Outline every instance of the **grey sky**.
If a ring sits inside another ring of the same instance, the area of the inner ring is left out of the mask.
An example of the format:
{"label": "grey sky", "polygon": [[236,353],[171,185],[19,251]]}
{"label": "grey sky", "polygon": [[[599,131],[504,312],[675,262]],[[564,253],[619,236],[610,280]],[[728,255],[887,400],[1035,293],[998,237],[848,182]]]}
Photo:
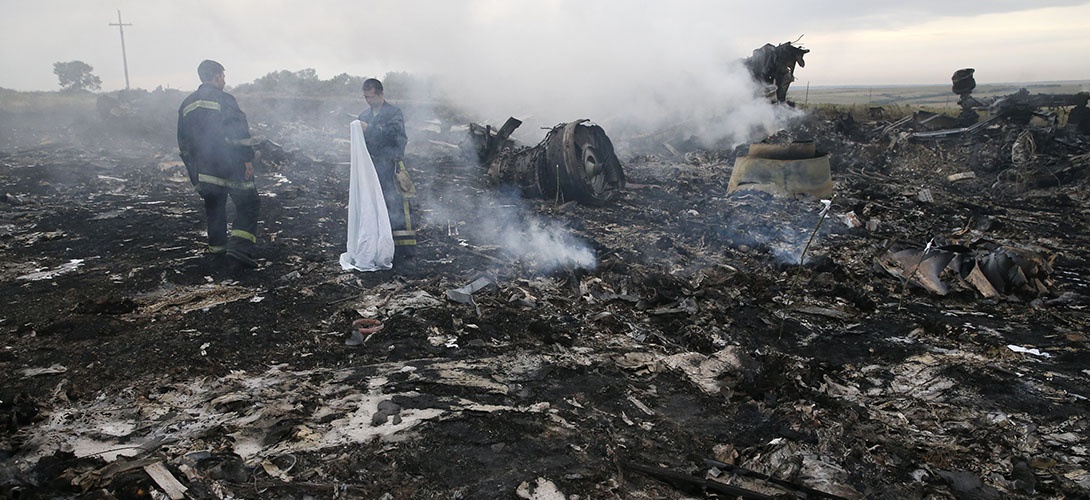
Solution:
{"label": "grey sky", "polygon": [[193,68],[202,58],[215,58],[228,66],[230,83],[245,83],[274,70],[314,68],[323,79],[339,73],[380,76],[390,70],[435,74],[500,83],[515,73],[528,73],[537,78],[588,78],[603,70],[630,78],[657,78],[680,62],[698,64],[743,57],[763,43],[797,39],[813,50],[798,78],[814,85],[926,83],[945,83],[953,70],[966,65],[976,67],[978,82],[1090,78],[1090,62],[1073,54],[1090,54],[1090,38],[1086,30],[1090,1],[945,1],[879,2],[871,0],[750,2],[685,0],[666,2],[619,0],[423,0],[379,1],[189,0],[0,0],[4,14],[0,23],[5,50],[0,62],[0,87],[28,90],[56,90],[52,62],[81,60],[93,65],[106,91],[124,87],[119,36],[115,26],[117,8],[131,25],[126,31],[130,78],[134,86],[188,88],[196,86]]}
{"label": "grey sky", "polygon": [[226,66],[229,86],[247,82],[273,71],[313,68],[323,80],[340,73],[380,77],[393,70],[440,77],[453,98],[478,108],[492,108],[499,120],[508,115],[528,116],[548,109],[549,119],[595,118],[627,108],[630,114],[674,112],[685,113],[750,92],[729,65],[763,44],[796,40],[811,50],[793,88],[828,85],[945,84],[956,69],[974,66],[978,83],[1090,79],[1090,37],[1087,32],[1090,1],[932,0],[890,3],[871,0],[750,2],[711,0],[638,1],[632,0],[447,0],[290,1],[284,0],[1,0],[0,36],[6,49],[0,59],[0,87],[22,90],[56,90],[53,62],[81,60],[93,66],[106,91],[125,87],[117,23],[117,8],[124,17],[130,79],[133,87],[152,89],[158,86],[188,90],[197,87],[195,68],[201,59],[214,58]]}

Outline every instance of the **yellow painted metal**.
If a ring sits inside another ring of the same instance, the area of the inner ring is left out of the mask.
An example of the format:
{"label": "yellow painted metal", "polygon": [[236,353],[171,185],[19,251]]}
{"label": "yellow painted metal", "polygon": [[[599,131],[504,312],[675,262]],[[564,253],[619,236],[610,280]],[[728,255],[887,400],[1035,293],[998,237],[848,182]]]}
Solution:
{"label": "yellow painted metal", "polygon": [[813,148],[813,143],[796,143],[788,145],[751,144],[750,155],[736,159],[728,187],[728,193],[743,190],[753,190],[765,192],[778,196],[828,198],[833,194],[829,155],[825,153],[818,154]]}

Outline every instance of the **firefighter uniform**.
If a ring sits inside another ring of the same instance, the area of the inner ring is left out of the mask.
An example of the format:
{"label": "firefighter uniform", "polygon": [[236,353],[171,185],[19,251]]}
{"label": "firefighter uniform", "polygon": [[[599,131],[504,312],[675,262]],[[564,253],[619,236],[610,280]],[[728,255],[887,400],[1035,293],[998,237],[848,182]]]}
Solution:
{"label": "firefighter uniform", "polygon": [[395,248],[395,259],[414,256],[416,240],[409,199],[398,188],[396,177],[399,171],[408,177],[403,161],[407,138],[402,110],[385,101],[376,114],[372,109],[367,109],[360,113],[358,119],[368,124],[364,131],[365,142],[376,169],[390,219]]}
{"label": "firefighter uniform", "polygon": [[1085,93],[1079,95],[1079,103],[1071,109],[1068,116],[1067,127],[1075,131],[1080,134],[1090,135],[1090,109],[1087,105],[1087,98]]}
{"label": "firefighter uniform", "polygon": [[[208,249],[211,253],[228,255],[248,265],[254,265],[252,256],[255,243],[260,203],[253,176],[252,166],[254,141],[251,137],[245,114],[241,111],[234,97],[209,83],[204,83],[181,103],[178,115],[178,142],[181,155],[191,181],[203,199],[208,222]],[[235,204],[237,216],[228,234],[226,205],[228,197]]]}

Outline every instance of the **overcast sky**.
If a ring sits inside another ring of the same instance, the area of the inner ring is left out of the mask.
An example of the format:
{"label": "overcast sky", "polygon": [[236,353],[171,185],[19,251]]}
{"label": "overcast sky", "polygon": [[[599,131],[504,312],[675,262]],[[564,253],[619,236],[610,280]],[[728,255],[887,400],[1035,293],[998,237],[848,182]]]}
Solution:
{"label": "overcast sky", "polygon": [[124,88],[125,82],[117,24],[118,8],[127,24],[125,35],[131,86],[152,89],[158,86],[186,89],[196,88],[195,66],[204,58],[215,58],[227,67],[229,84],[245,83],[272,71],[314,68],[323,79],[342,73],[378,77],[391,70],[441,75],[500,87],[525,80],[578,81],[593,79],[669,78],[681,68],[744,57],[759,45],[798,39],[810,50],[806,67],[797,71],[798,82],[819,85],[945,84],[955,69],[974,66],[979,83],[1090,79],[1090,1],[1055,0],[921,1],[886,2],[873,0],[748,2],[716,0],[359,0],[353,1],[219,0],[1,0],[0,34],[4,48],[0,61],[0,87],[22,90],[56,90],[58,86],[52,63],[79,59],[93,66],[106,91]]}
{"label": "overcast sky", "polygon": [[[753,95],[752,82],[738,74],[736,62],[764,44],[797,40],[808,49],[805,68],[797,69],[793,96],[807,85],[949,84],[953,71],[973,66],[978,83],[1090,80],[1090,0],[917,0],[893,2],[874,0],[788,0],[753,2],[718,0],[306,0],[1,0],[0,35],[4,48],[0,61],[0,87],[21,90],[57,90],[53,62],[79,60],[93,66],[105,92],[125,87],[118,22],[119,8],[124,21],[129,76],[132,88],[193,90],[199,84],[195,69],[202,58],[218,59],[227,69],[228,86],[249,82],[272,71],[314,69],[323,80],[342,73],[381,77],[392,70],[436,77],[452,98],[501,122],[506,115],[563,121],[671,114],[688,119],[708,109],[739,111]],[[755,123],[773,123],[773,110],[753,106],[745,120],[715,134],[740,134]]]}

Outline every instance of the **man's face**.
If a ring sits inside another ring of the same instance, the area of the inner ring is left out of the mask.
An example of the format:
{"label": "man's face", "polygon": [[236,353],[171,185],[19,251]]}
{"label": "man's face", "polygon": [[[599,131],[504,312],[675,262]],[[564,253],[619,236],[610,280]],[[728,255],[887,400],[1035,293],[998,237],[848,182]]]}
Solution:
{"label": "man's face", "polygon": [[383,93],[370,89],[368,89],[363,91],[364,98],[370,107],[375,108],[381,105],[384,101]]}
{"label": "man's face", "polygon": [[224,73],[219,73],[213,77],[210,83],[218,89],[223,90],[225,86],[225,77]]}

